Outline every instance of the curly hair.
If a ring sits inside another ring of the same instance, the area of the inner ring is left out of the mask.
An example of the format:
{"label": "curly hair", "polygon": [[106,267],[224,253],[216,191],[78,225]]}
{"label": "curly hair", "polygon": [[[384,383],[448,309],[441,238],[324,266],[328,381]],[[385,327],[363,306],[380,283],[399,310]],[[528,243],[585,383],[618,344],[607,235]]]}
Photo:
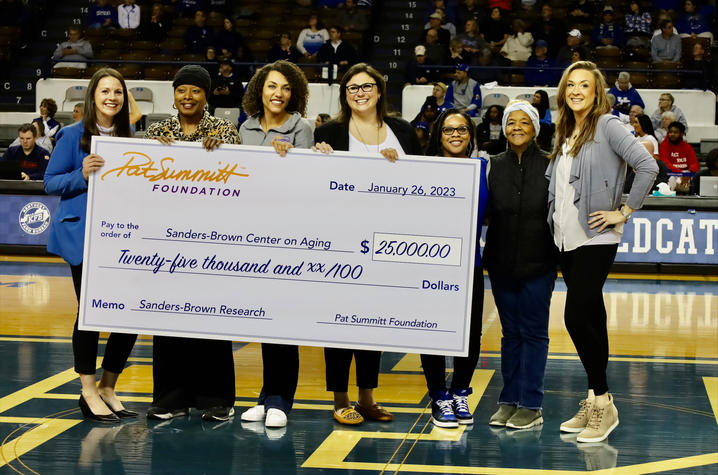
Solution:
{"label": "curly hair", "polygon": [[452,108],[442,112],[432,125],[429,141],[425,153],[426,156],[443,156],[444,150],[441,140],[442,136],[442,129],[446,120],[452,115],[458,115],[462,117],[469,129],[469,142],[465,151],[466,156],[470,157],[474,150],[476,133],[474,124],[470,116],[456,108]]}
{"label": "curly hair", "polygon": [[262,93],[268,74],[272,71],[276,71],[282,74],[287,80],[291,89],[291,96],[286,108],[286,111],[290,113],[298,112],[302,117],[306,117],[306,109],[309,95],[308,82],[304,73],[297,65],[288,61],[282,60],[277,61],[266,65],[259,69],[250,80],[242,102],[242,107],[249,116],[257,116],[262,117],[264,114],[264,108],[262,100]]}
{"label": "curly hair", "polygon": [[57,104],[55,100],[51,98],[44,98],[41,102],[40,106],[45,106],[47,109],[49,118],[50,117],[54,117],[58,109],[58,108]]}

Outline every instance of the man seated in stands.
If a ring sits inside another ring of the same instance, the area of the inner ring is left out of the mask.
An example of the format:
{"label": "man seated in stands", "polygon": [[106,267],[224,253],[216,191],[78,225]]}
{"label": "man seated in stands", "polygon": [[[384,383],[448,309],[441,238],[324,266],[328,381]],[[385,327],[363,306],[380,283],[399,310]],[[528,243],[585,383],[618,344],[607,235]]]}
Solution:
{"label": "man seated in stands", "polygon": [[669,93],[664,93],[659,96],[658,107],[651,115],[651,121],[655,130],[661,126],[662,114],[669,111],[674,113],[676,117],[674,120],[680,121],[687,130],[687,121],[685,116],[681,109],[674,105],[674,97]]}
{"label": "man seated in stands", "polygon": [[271,46],[268,56],[268,62],[274,62],[280,60],[285,60],[291,62],[296,63],[299,58],[300,54],[298,50],[294,45],[294,42],[292,41],[288,32],[282,32],[279,36],[279,41]]}
{"label": "man seated in stands", "polygon": [[445,101],[452,102],[457,109],[473,117],[477,116],[481,106],[482,99],[481,97],[480,84],[468,75],[469,66],[465,64],[460,64],[456,66],[455,79],[450,83],[445,97]]}
{"label": "man seated in stands", "polygon": [[23,180],[42,180],[51,154],[46,150],[36,145],[35,141],[37,132],[33,124],[25,123],[18,130],[18,137],[21,145],[9,147],[3,156],[3,160],[18,162],[21,170],[21,175]]}
{"label": "man seated in stands", "polygon": [[682,50],[682,46],[680,37],[674,33],[674,27],[673,22],[669,19],[663,19],[659,24],[661,33],[652,37],[651,43],[651,57],[654,62],[662,62],[666,61],[675,62],[680,61]]}
{"label": "man seated in stands", "polygon": [[79,102],[74,105],[72,113],[72,119],[73,123],[75,123],[81,121],[83,117],[84,111],[84,102]]}
{"label": "man seated in stands", "polygon": [[[42,120],[38,118],[32,121],[31,123],[34,127],[36,131],[35,139],[35,143],[37,147],[44,149],[50,154],[51,154],[54,148],[54,145],[49,137],[45,135],[45,128],[44,124]],[[11,147],[16,146],[20,146],[22,141],[19,136],[8,146]]]}
{"label": "man seated in stands", "polygon": [[613,48],[619,48],[623,46],[625,42],[623,30],[621,26],[614,22],[614,10],[609,4],[603,8],[602,20],[594,29],[592,36],[592,43],[598,48],[604,48],[608,47]]}
{"label": "man seated in stands", "polygon": [[351,31],[362,32],[368,28],[368,22],[364,11],[358,8],[356,4],[356,0],[346,0],[344,9],[343,7],[337,17],[338,23],[343,27],[344,31]]}
{"label": "man seated in stands", "polygon": [[525,81],[528,86],[536,86],[540,87],[553,86],[557,83],[557,72],[551,69],[554,65],[553,61],[547,56],[548,46],[546,40],[538,40],[534,45],[534,54],[528,60],[525,65],[525,71],[524,75]]}
{"label": "man seated in stands", "polygon": [[641,113],[645,105],[640,95],[634,87],[630,83],[630,73],[623,71],[619,73],[618,78],[614,86],[608,91],[616,97],[616,102],[614,105],[614,109],[625,114],[629,113],[633,105],[638,105],[641,109]]}
{"label": "man seated in stands", "polygon": [[228,108],[240,108],[241,103],[244,95],[244,89],[241,79],[234,73],[232,64],[230,60],[222,60],[219,65],[219,73],[213,79],[211,88],[213,88],[208,98],[212,115],[217,107]]}
{"label": "man seated in stands", "polygon": [[97,0],[88,8],[87,23],[87,27],[95,29],[100,28],[112,29],[117,27],[117,10],[113,6],[109,4],[108,0]]}
{"label": "man seated in stands", "polygon": [[586,55],[581,46],[582,34],[580,30],[576,29],[572,29],[567,33],[566,43],[560,49],[556,57],[556,65],[558,66],[565,67],[572,63],[572,60],[574,51],[580,50],[580,54],[582,58],[586,58]]}
{"label": "man seated in stands", "polygon": [[[438,10],[429,16],[429,20],[425,26],[425,30],[437,30],[438,39],[439,43],[443,45],[448,47],[450,41],[453,36],[450,30],[443,24],[444,16],[442,11]],[[454,35],[455,33],[455,27],[454,29]]]}
{"label": "man seated in stands", "polygon": [[405,82],[408,84],[427,84],[438,79],[438,71],[428,67],[426,56],[426,47],[422,45],[417,45],[414,50],[415,52],[415,59],[407,64],[406,71]]}
{"label": "man seated in stands", "polygon": [[702,43],[696,42],[693,46],[691,52],[691,57],[683,63],[686,70],[700,71],[696,73],[687,73],[683,76],[682,85],[684,89],[695,89],[704,90],[711,89],[712,68],[711,61],[707,58],[705,49]]}
{"label": "man seated in stands", "polygon": [[342,30],[340,26],[336,25],[329,28],[329,34],[330,38],[319,50],[317,54],[318,60],[320,62],[336,64],[341,68],[346,68],[356,63],[356,52],[352,45],[346,42],[342,41]]}
{"label": "man seated in stands", "polygon": [[209,47],[214,45],[214,33],[212,29],[206,25],[206,13],[202,10],[197,10],[194,16],[194,25],[189,27],[185,33],[184,37],[188,53],[204,55]]}
{"label": "man seated in stands", "polygon": [[439,42],[438,30],[430,29],[425,32],[426,59],[426,63],[437,65],[445,63],[448,55],[448,47]]}
{"label": "man seated in stands", "polygon": [[68,37],[67,41],[61,42],[57,47],[52,57],[53,60],[58,61],[54,67],[63,67],[83,69],[87,68],[86,60],[93,57],[93,51],[90,42],[85,39],[82,34],[82,30],[79,26],[73,25],[68,28]]}
{"label": "man seated in stands", "polygon": [[136,5],[134,0],[124,0],[122,4],[117,7],[118,15],[118,23],[121,29],[135,29],[139,27],[140,23],[140,6]]}
{"label": "man seated in stands", "polygon": [[660,158],[669,168],[673,172],[698,172],[700,166],[695,153],[691,145],[684,141],[683,138],[685,131],[685,127],[681,122],[675,121],[668,125],[668,133],[666,139],[661,142],[659,146],[659,154]]}

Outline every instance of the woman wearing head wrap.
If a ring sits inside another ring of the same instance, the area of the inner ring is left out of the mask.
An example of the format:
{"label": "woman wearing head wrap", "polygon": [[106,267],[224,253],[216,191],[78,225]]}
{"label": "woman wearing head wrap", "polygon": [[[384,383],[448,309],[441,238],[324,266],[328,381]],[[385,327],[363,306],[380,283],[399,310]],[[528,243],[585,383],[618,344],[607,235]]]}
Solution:
{"label": "woman wearing head wrap", "polygon": [[[231,341],[155,336],[153,346],[153,403],[147,414],[147,418],[163,420],[189,415],[189,407],[195,407],[204,411],[202,418],[209,421],[226,421],[234,414],[235,390],[234,362]],[[239,139],[237,130],[229,121],[211,116],[207,111],[207,94],[211,85],[210,75],[202,66],[188,65],[179,70],[173,79],[174,105],[178,111],[177,115],[151,125],[146,132],[146,138],[154,138],[167,145],[177,141],[201,142],[206,150],[213,150],[223,143],[238,144]]]}
{"label": "woman wearing head wrap", "polygon": [[550,301],[556,277],[556,252],[546,218],[548,198],[548,182],[543,175],[549,162],[548,154],[539,148],[535,141],[536,133],[540,126],[538,110],[526,101],[513,101],[508,103],[502,118],[502,129],[508,141],[510,149],[492,158],[488,179],[489,191],[489,222],[484,253],[484,264],[488,271],[502,327],[501,364],[504,385],[499,397],[499,409],[490,419],[490,425],[521,429],[529,428],[543,423],[542,413],[543,385],[549,342],[548,326]]}
{"label": "woman wearing head wrap", "polygon": [[[470,385],[480,354],[480,345],[482,326],[484,283],[481,255],[477,239],[475,258],[468,352],[467,357],[453,357],[454,370],[450,385],[447,390],[446,371],[446,357],[442,355],[420,355],[422,365],[432,403],[432,423],[438,427],[455,428],[473,423],[473,416],[468,403],[468,398],[473,391]],[[471,118],[467,113],[454,108],[441,113],[433,125],[426,155],[451,158],[471,159],[475,144],[475,129]],[[480,162],[480,172],[479,203],[477,223],[479,236],[488,195],[485,178],[487,162],[484,158],[478,158]]]}

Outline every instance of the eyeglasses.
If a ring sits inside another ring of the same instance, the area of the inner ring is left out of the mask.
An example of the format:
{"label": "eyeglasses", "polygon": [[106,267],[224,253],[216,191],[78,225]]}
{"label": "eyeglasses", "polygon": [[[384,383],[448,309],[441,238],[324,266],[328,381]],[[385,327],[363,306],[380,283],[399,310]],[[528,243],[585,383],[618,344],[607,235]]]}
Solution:
{"label": "eyeglasses", "polygon": [[443,134],[447,136],[451,136],[456,131],[460,135],[464,135],[468,134],[469,130],[469,127],[465,126],[461,125],[463,126],[455,127],[442,127],[441,130]]}
{"label": "eyeglasses", "polygon": [[364,92],[368,93],[372,91],[376,83],[363,83],[365,84],[357,85],[352,85],[346,86],[346,89],[349,94],[353,95],[358,93],[360,89]]}

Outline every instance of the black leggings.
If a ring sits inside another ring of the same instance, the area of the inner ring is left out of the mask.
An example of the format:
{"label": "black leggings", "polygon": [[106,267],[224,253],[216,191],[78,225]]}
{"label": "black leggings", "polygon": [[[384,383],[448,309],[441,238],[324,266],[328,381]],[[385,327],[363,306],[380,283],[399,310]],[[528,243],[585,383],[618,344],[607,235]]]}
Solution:
{"label": "black leggings", "polygon": [[[74,326],[72,338],[75,371],[82,375],[95,374],[98,348],[99,332],[78,330],[79,308],[78,313]],[[122,372],[136,340],[137,335],[117,333],[111,333],[106,344],[102,365],[104,370],[118,374]],[[81,290],[82,264],[75,266],[70,266],[76,295],[79,303]]]}
{"label": "black leggings", "polygon": [[607,316],[604,303],[602,289],[617,252],[617,244],[609,245],[584,245],[572,251],[559,253],[560,265],[567,290],[564,318],[566,326],[588,377],[588,386],[597,396],[609,391],[606,374],[609,351],[607,327]]}
{"label": "black leggings", "polygon": [[348,386],[349,374],[352,358],[354,356],[356,367],[356,380],[357,386],[361,389],[372,389],[378,387],[378,376],[380,369],[381,357],[382,353],[380,351],[345,349],[343,348],[325,348],[326,382],[328,391],[337,392],[348,392]]}
{"label": "black leggings", "polygon": [[[479,359],[481,338],[484,294],[484,282],[483,271],[481,267],[476,267],[474,273],[472,299],[471,318],[468,357],[454,357],[454,371],[451,385],[451,389],[468,389]],[[422,354],[420,355],[427,386],[430,394],[439,390],[446,390],[446,357],[442,355],[428,355]]]}

